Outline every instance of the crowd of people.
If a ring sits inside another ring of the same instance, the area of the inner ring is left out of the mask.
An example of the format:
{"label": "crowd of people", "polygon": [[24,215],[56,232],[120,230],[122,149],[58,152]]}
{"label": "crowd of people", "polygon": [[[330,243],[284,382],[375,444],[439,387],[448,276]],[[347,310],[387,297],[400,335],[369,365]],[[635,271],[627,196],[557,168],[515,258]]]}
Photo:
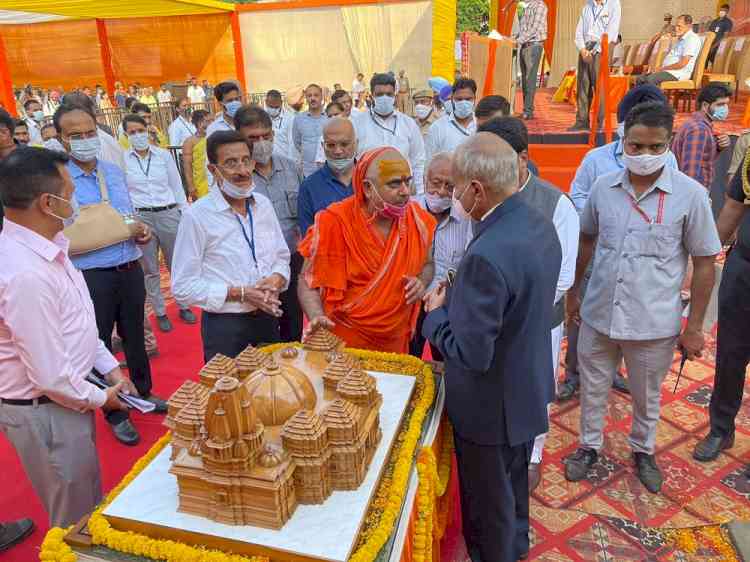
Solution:
{"label": "crowd of people", "polygon": [[[750,135],[738,141],[723,210],[715,222],[709,197],[718,155],[731,144],[712,127],[729,113],[730,92],[723,85],[709,84],[698,93],[696,112],[675,132],[673,111],[653,78],[631,89],[618,106],[618,139],[590,151],[579,166],[567,197],[530,159],[526,120],[534,117],[534,82],[523,81],[524,110],[514,117],[507,99],[494,95],[478,99],[476,81],[459,75],[452,84],[412,90],[405,74],[376,73],[366,85],[360,73],[349,91],[309,84],[298,99],[271,89],[260,104],[246,103],[236,81],[222,82],[209,89],[191,78],[184,97],[167,99],[168,88],[123,100],[129,112],[114,132],[97,121],[104,97],[80,91],[56,97],[50,123],[45,122],[49,97],[23,100],[23,122],[0,110],[0,198],[4,215],[0,237],[0,353],[4,358],[0,380],[0,428],[15,448],[52,525],[66,527],[90,512],[102,497],[93,413],[100,409],[118,441],[131,446],[141,439],[118,392],[138,396],[163,415],[167,403],[154,393],[150,359],[159,350],[145,310],[150,303],[160,332],[173,330],[160,285],[160,257],[168,268],[180,322],[199,325],[205,361],[220,353],[233,358],[248,345],[299,340],[323,326],[354,347],[422,356],[426,346],[445,365],[446,407],[454,429],[466,545],[472,560],[507,562],[527,558],[529,549],[529,494],[539,485],[550,403],[581,395],[580,447],[565,460],[564,477],[573,482],[590,478],[604,446],[604,419],[610,388],[632,394],[633,422],[630,438],[636,475],[649,492],[658,494],[664,480],[654,452],[662,386],[677,348],[690,361],[704,352],[703,325],[715,279],[715,259],[732,240],[719,292],[718,343],[710,432],[694,449],[695,460],[708,463],[732,445],[750,351],[741,331],[748,316],[750,260]],[[537,71],[545,9],[542,0],[527,1],[519,37],[523,73]],[[578,75],[583,78],[599,52],[592,41],[609,29],[601,10],[615,9],[605,0],[588,2],[578,29],[584,41]],[[9,546],[30,532],[30,520],[0,526],[0,547]],[[173,103],[176,115],[165,134],[152,121],[153,105]],[[564,379],[557,384],[563,334],[568,338]],[[191,109],[211,97],[221,111]],[[579,111],[577,129],[587,125],[588,113]],[[125,353],[122,365],[112,356],[119,346]],[[689,19],[680,15],[677,34]]]}

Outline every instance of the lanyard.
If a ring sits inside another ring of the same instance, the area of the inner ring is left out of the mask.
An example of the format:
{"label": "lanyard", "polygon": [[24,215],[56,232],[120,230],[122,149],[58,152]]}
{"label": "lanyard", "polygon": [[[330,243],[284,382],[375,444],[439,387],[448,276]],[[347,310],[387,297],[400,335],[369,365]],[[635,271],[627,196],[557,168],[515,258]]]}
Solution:
{"label": "lanyard", "polygon": [[451,119],[450,121],[453,126],[460,132],[465,136],[469,137],[470,135],[470,133],[469,133],[460,127],[455,121]]}
{"label": "lanyard", "polygon": [[188,125],[185,119],[181,116],[179,116],[180,123],[181,123],[183,127],[191,136],[194,134],[193,132]]}
{"label": "lanyard", "polygon": [[152,155],[153,153],[149,151],[149,155],[146,169],[144,170],[140,157],[136,154],[136,159],[139,166],[139,167],[146,178],[148,178],[150,172],[150,168],[152,159]]}
{"label": "lanyard", "polygon": [[600,7],[598,11],[595,11],[595,9],[593,6],[591,7],[592,11],[593,19],[595,25],[597,20],[599,20],[606,8],[606,3]]}
{"label": "lanyard", "polygon": [[371,110],[370,115],[372,120],[375,125],[389,133],[395,136],[397,127],[398,120],[396,115],[394,113],[394,127],[392,131],[383,124],[382,124],[376,120],[374,115]]}
{"label": "lanyard", "polygon": [[635,198],[629,193],[628,194],[632,206],[637,213],[649,224],[662,224],[664,208],[665,192],[660,191],[659,195],[657,215],[655,220],[650,217],[639,205]]}
{"label": "lanyard", "polygon": [[235,215],[244,237],[250,249],[252,257],[256,267],[257,267],[257,261],[255,249],[254,234],[254,226],[249,197],[246,201],[246,208],[250,230],[250,234],[249,238],[248,235],[239,216],[236,213]]}

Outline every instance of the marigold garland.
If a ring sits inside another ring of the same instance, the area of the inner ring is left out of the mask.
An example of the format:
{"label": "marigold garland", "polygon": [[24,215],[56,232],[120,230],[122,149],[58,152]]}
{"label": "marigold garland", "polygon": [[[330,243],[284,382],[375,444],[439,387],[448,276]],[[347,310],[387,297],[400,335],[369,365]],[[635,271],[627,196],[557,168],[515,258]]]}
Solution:
{"label": "marigold garland", "polygon": [[[435,391],[432,371],[429,365],[411,356],[354,349],[345,350],[360,359],[365,370],[396,373],[417,377],[415,391],[407,410],[401,432],[396,437],[388,463],[370,508],[355,551],[349,562],[373,562],[392,533],[403,503],[411,470],[425,419],[434,399]],[[104,545],[116,551],[168,562],[269,562],[267,557],[244,557],[167,540],[155,539],[137,533],[120,531],[113,528],[102,514],[105,509],[169,443],[171,435],[168,431],[133,467],[93,513],[88,524],[94,544]],[[51,562],[76,562],[77,556],[63,540],[68,531],[54,527],[47,533],[39,559]],[[280,349],[301,344],[282,343],[260,348],[270,354]]]}
{"label": "marigold garland", "polygon": [[701,547],[706,547],[720,554],[720,562],[739,562],[739,559],[728,535],[728,531],[723,524],[677,529],[662,530],[661,532],[665,539],[673,543],[678,550],[686,554],[693,555],[697,554]]}

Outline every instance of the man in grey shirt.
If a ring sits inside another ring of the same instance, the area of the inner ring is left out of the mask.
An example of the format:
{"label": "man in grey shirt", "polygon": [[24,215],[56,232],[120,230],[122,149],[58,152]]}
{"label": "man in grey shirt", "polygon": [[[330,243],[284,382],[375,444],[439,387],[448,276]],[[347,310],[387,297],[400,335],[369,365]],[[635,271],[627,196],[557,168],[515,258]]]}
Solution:
{"label": "man in grey shirt", "polygon": [[[605,175],[595,183],[581,218],[581,243],[574,284],[567,295],[567,311],[571,321],[580,322],[578,353],[581,382],[580,448],[566,460],[565,475],[569,481],[585,480],[603,445],[604,418],[612,375],[621,360],[625,359],[633,402],[633,420],[629,441],[634,452],[636,471],[642,483],[653,494],[660,490],[663,479],[654,457],[656,429],[660,413],[661,385],[672,363],[676,343],[690,360],[701,356],[704,343],[702,324],[714,281],[714,260],[721,247],[706,191],[698,182],[666,165],[674,118],[673,110],[660,102],[647,102],[634,107],[626,118],[623,159],[626,169]],[[691,256],[694,268],[691,289],[691,306],[687,326],[681,331],[682,309],[680,291]],[[582,308],[579,297],[580,284],[596,245],[596,254],[592,272]]]}
{"label": "man in grey shirt", "polygon": [[317,171],[316,156],[324,125],[328,117],[323,112],[322,101],[323,95],[321,87],[315,84],[311,84],[306,88],[305,95],[308,106],[308,111],[297,114],[294,119],[292,138],[297,151],[301,154],[302,170],[303,176],[307,177]]}
{"label": "man in grey shirt", "polygon": [[252,147],[252,157],[256,164],[253,179],[255,192],[264,195],[271,201],[291,255],[291,275],[288,289],[279,295],[283,315],[279,318],[279,324],[281,341],[300,341],[302,334],[302,313],[297,295],[297,280],[304,260],[297,251],[297,245],[300,239],[300,231],[298,222],[297,203],[299,188],[303,178],[295,162],[282,154],[274,153],[274,136],[273,125],[270,115],[258,105],[246,105],[239,109],[234,119],[235,127]]}

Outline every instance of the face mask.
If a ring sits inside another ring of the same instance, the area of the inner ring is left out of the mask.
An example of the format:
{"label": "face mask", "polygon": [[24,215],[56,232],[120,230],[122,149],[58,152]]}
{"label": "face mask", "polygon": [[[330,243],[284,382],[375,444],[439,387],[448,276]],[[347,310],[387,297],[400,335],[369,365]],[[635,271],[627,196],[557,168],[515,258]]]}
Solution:
{"label": "face mask", "polygon": [[729,108],[726,104],[718,107],[712,112],[711,111],[711,116],[714,120],[718,120],[722,121],[727,119],[729,112]]}
{"label": "face mask", "polygon": [[474,105],[472,101],[466,100],[462,100],[454,102],[453,107],[453,111],[455,116],[460,119],[465,119],[472,115],[474,109]]}
{"label": "face mask", "polygon": [[664,166],[670,153],[668,148],[664,153],[656,155],[644,154],[633,156],[623,152],[622,159],[627,169],[632,173],[639,176],[647,176],[656,172]]}
{"label": "face mask", "polygon": [[65,152],[65,150],[61,143],[55,138],[51,138],[44,142],[43,145],[45,149],[58,151],[59,152]]}
{"label": "face mask", "polygon": [[444,104],[444,108],[445,112],[449,115],[453,113],[453,104],[452,100],[447,100]]}
{"label": "face mask", "polygon": [[618,124],[616,132],[617,132],[619,139],[623,139],[625,135],[624,128],[624,122]]}
{"label": "face mask", "polygon": [[252,184],[247,188],[241,188],[230,182],[217,170],[218,176],[222,178],[222,183],[219,187],[226,195],[234,199],[246,199],[250,197],[255,186]]}
{"label": "face mask", "polygon": [[149,145],[149,138],[147,132],[139,132],[133,134],[129,136],[130,144],[134,149],[139,151],[143,151],[147,149]]}
{"label": "face mask", "polygon": [[397,221],[404,217],[406,214],[408,206],[408,202],[402,206],[392,204],[385,201],[374,186],[372,186],[372,192],[375,193],[382,203],[384,207],[377,212],[381,217],[392,220]]}
{"label": "face mask", "polygon": [[468,187],[462,192],[461,197],[456,198],[456,192],[455,188],[452,197],[452,201],[453,207],[456,211],[457,215],[463,220],[467,220],[467,221],[472,219],[471,213],[473,212],[476,205],[476,198],[474,204],[468,212],[460,200],[468,189]]}
{"label": "face mask", "polygon": [[271,159],[273,152],[273,145],[272,141],[264,140],[253,142],[252,159],[262,165],[266,165]]}
{"label": "face mask", "polygon": [[100,138],[96,136],[92,138],[82,139],[70,139],[70,155],[76,160],[83,162],[90,162],[95,160],[101,148]]}
{"label": "face mask", "polygon": [[388,116],[393,113],[394,109],[394,105],[395,101],[393,97],[386,95],[382,95],[374,98],[374,110],[378,115],[383,116]]}
{"label": "face mask", "polygon": [[416,117],[422,120],[426,119],[432,111],[432,107],[422,104],[417,104],[415,107],[415,113]]}
{"label": "face mask", "polygon": [[71,208],[71,212],[67,217],[63,217],[53,213],[48,210],[47,213],[52,216],[63,222],[65,226],[74,223],[79,213],[79,209],[73,198],[69,199],[64,198],[50,193],[50,197],[60,200],[66,203]]}
{"label": "face mask", "polygon": [[267,107],[266,110],[269,115],[272,119],[276,119],[281,113],[281,108],[275,108]]}
{"label": "face mask", "polygon": [[37,123],[41,122],[44,118],[44,112],[40,110],[38,110],[33,112],[32,116],[33,120],[37,122]]}
{"label": "face mask", "polygon": [[427,192],[425,195],[427,207],[429,211],[439,214],[444,212],[451,208],[453,201],[452,197],[441,197],[438,195]]}
{"label": "face mask", "polygon": [[345,172],[352,168],[355,160],[353,156],[350,158],[342,158],[338,159],[332,158],[327,158],[328,165],[334,172],[341,173]]}
{"label": "face mask", "polygon": [[234,100],[224,104],[225,111],[232,119],[241,106],[242,106],[242,102],[238,100]]}

